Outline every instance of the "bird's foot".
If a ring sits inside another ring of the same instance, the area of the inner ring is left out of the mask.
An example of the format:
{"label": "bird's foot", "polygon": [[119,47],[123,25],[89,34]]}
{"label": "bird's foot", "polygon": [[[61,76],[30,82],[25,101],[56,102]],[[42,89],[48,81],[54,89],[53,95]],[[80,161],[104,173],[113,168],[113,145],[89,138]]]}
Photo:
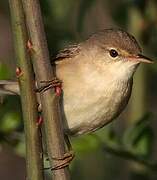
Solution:
{"label": "bird's foot", "polygon": [[53,157],[51,158],[55,161],[58,161],[54,167],[44,168],[45,170],[50,169],[53,171],[54,170],[56,170],[64,168],[68,166],[69,166],[69,165],[75,156],[73,151],[70,151],[66,153],[62,156],[64,157]]}
{"label": "bird's foot", "polygon": [[63,157],[53,157],[51,158],[55,161],[56,161],[60,162],[53,167],[45,168],[46,169],[56,170],[61,169],[65,167],[69,166],[69,165],[74,158],[75,157],[74,150],[73,152],[72,147],[69,139],[67,135],[64,135],[66,145],[67,145],[68,152],[63,155]]}
{"label": "bird's foot", "polygon": [[56,170],[64,168],[68,166],[69,166],[69,165],[73,159],[74,157],[75,156],[73,151],[68,151],[70,152],[65,153],[63,157],[59,157],[57,158],[53,157],[54,161],[55,160],[60,162],[55,166],[50,169],[52,170]]}
{"label": "bird's foot", "polygon": [[55,77],[53,80],[45,81],[41,81],[40,84],[41,82],[41,87],[36,89],[36,92],[40,92],[38,93],[43,92],[44,92],[49,89],[52,88],[56,89],[55,90],[56,95],[59,96],[61,95],[61,90],[62,86],[61,88],[62,83],[63,82],[59,80]]}

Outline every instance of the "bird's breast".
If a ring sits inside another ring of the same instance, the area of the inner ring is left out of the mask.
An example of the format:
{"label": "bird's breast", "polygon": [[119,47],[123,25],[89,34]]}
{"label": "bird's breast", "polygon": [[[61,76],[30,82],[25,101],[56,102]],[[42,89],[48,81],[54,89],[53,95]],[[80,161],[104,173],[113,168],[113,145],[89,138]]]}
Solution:
{"label": "bird's breast", "polygon": [[75,86],[70,89],[65,88],[64,90],[63,101],[63,114],[65,118],[65,128],[67,132],[73,135],[83,134],[84,133],[88,133],[97,129],[103,126],[111,121],[119,115],[126,105],[129,99],[131,92],[132,83],[131,81],[125,82],[118,81],[112,82],[105,82],[106,86],[105,84],[102,87],[100,83],[104,83],[104,82],[98,82],[94,85],[91,81],[92,86],[90,88],[90,84],[86,83],[88,84],[80,83],[78,87],[76,82]]}

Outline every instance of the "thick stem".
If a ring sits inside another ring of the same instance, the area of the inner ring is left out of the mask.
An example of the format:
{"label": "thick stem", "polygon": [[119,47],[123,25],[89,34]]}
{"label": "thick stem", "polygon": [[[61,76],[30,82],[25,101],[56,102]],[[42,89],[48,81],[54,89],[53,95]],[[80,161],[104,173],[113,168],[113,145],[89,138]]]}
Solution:
{"label": "thick stem", "polygon": [[13,33],[14,39],[15,52],[17,61],[17,73],[20,86],[21,99],[22,105],[24,124],[25,131],[26,147],[26,159],[27,175],[27,179],[30,180],[43,180],[43,161],[42,157],[41,138],[39,132],[39,128],[36,123],[38,118],[37,105],[36,95],[34,91],[34,81],[32,67],[30,59],[27,53],[26,45],[27,37],[24,15],[21,0],[10,0],[9,2],[11,14],[12,26]]}
{"label": "thick stem", "polygon": [[[38,0],[22,0],[26,18],[28,28],[32,45],[32,50],[31,52],[33,61],[33,65],[38,85],[40,87],[42,81],[52,80],[54,76],[53,70],[50,61],[47,45],[44,29],[41,14],[39,2]],[[62,124],[59,111],[59,97],[56,96],[53,89],[49,89],[43,93],[41,93],[41,103],[43,112],[45,132],[46,136],[46,140],[49,158],[51,163],[52,168],[53,167],[55,166],[60,162],[55,160],[54,161],[53,157],[57,158],[58,157],[63,157],[65,153],[64,135],[63,131]],[[61,168],[63,169],[56,170],[52,172],[53,178],[55,180],[65,180],[69,179],[69,173],[68,168]]]}

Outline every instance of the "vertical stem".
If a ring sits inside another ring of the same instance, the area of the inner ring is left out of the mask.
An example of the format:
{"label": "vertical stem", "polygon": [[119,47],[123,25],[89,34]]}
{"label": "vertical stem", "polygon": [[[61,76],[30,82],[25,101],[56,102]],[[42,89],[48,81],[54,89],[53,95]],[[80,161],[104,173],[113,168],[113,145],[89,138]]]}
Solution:
{"label": "vertical stem", "polygon": [[[54,75],[50,61],[47,45],[44,29],[42,19],[39,1],[37,0],[22,0],[26,18],[27,25],[28,27],[33,50],[32,51],[33,66],[35,71],[37,81],[39,88],[42,80],[43,81],[52,80],[54,76]],[[41,102],[43,113],[44,121],[44,125],[46,137],[47,148],[50,161],[52,167],[56,166],[59,161],[54,160],[53,157],[63,157],[65,153],[64,135],[62,125],[61,119],[59,115],[59,97],[56,96],[53,89],[49,89],[43,93],[41,93]],[[56,170],[52,172],[53,178],[53,180],[65,180],[69,179],[69,173],[68,168],[61,168],[63,169]]]}
{"label": "vertical stem", "polygon": [[27,38],[27,33],[26,29],[24,16],[23,11],[21,0],[9,0],[10,9],[11,15],[12,27],[14,39],[14,43],[15,51],[17,62],[17,71],[20,88],[21,99],[22,105],[24,124],[25,131],[26,147],[26,157],[27,179],[30,180],[43,180],[43,166],[42,157],[41,138],[40,136],[38,127],[36,123],[38,116],[36,95],[34,91],[34,81],[32,67],[30,59],[28,55],[27,54],[26,44]]}

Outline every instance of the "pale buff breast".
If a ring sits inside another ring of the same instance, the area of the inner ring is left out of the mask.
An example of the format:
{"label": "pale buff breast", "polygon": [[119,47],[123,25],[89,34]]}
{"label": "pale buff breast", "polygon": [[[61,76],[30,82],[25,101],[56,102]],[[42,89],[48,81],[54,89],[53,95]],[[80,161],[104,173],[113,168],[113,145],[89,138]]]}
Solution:
{"label": "pale buff breast", "polygon": [[93,71],[88,75],[88,79],[85,79],[85,77],[80,75],[80,71],[77,75],[77,71],[72,67],[70,71],[63,70],[61,76],[58,72],[58,78],[60,75],[60,79],[63,79],[63,90],[62,113],[65,124],[64,126],[66,131],[69,134],[76,135],[90,132],[95,130],[103,126],[112,120],[119,115],[126,105],[130,96],[132,84],[132,80],[126,81],[125,82],[117,80],[117,78],[112,81],[108,81],[109,78],[104,76],[100,76],[99,72]]}
{"label": "pale buff breast", "polygon": [[[96,94],[93,91],[93,95],[84,93],[83,94],[83,91],[81,96],[71,97],[75,99],[74,100],[71,104],[67,104],[66,101],[66,97],[65,95],[64,102],[64,110],[65,118],[67,123],[65,127],[66,131],[71,134],[75,135],[92,132],[102,127],[111,121],[119,115],[125,107],[126,106],[130,96],[132,83],[130,82],[131,83],[124,84],[116,88],[108,88],[104,91],[103,95],[98,96],[93,100],[92,96]],[[82,106],[80,107],[79,105],[81,102]],[[114,89],[113,91],[110,89]]]}

